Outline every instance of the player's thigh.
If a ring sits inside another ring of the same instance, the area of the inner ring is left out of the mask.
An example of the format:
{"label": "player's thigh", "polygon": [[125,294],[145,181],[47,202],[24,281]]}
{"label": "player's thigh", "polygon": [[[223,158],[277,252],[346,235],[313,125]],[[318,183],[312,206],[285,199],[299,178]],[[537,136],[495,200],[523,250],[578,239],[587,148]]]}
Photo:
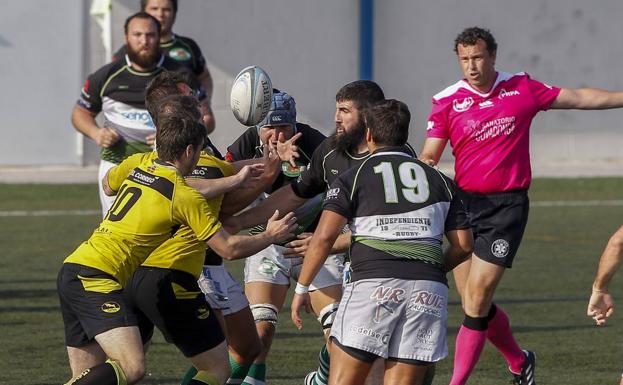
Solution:
{"label": "player's thigh", "polygon": [[339,303],[342,295],[342,284],[337,284],[320,289],[316,290],[310,292],[310,296],[312,308],[317,317],[320,313],[320,311],[329,305],[336,303]]}
{"label": "player's thigh", "polygon": [[105,353],[96,341],[93,341],[84,346],[78,347],[73,347],[67,346],[67,350],[70,367],[74,378],[89,368],[105,362],[107,358]]}
{"label": "player's thigh", "polygon": [[363,384],[373,363],[371,362],[363,361],[354,357],[335,344],[334,344],[331,351],[331,364],[329,380],[329,385],[358,385]]}
{"label": "player's thigh", "polygon": [[111,359],[120,363],[128,379],[132,378],[141,377],[145,367],[144,352],[139,330],[137,326],[130,326],[128,327],[120,327],[106,331],[95,336],[95,339],[107,356]]}
{"label": "player's thigh", "polygon": [[225,380],[228,372],[229,374],[227,343],[224,341],[213,348],[188,358],[191,363],[199,370],[209,372],[220,377],[225,373]]}
{"label": "player's thigh", "polygon": [[407,384],[412,385],[421,385],[424,378],[428,367],[428,365],[421,365],[404,363],[387,360],[385,366],[385,374],[383,384],[386,385],[403,385]]}
{"label": "player's thigh", "polygon": [[258,281],[254,282],[245,283],[245,292],[250,304],[253,305],[269,303],[274,306],[281,312],[288,290],[288,286]]}
{"label": "player's thigh", "polygon": [[463,303],[463,298],[468,277],[471,266],[471,255],[468,259],[457,266],[452,270],[455,282],[455,286]]}

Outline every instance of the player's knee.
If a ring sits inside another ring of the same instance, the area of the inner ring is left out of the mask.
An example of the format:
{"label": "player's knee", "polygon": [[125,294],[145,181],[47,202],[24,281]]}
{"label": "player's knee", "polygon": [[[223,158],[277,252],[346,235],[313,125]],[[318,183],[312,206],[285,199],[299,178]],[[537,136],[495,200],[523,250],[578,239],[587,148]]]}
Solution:
{"label": "player's knee", "polygon": [[144,377],[146,372],[145,363],[144,359],[140,358],[134,358],[132,359],[128,359],[118,362],[119,365],[125,376],[128,385],[131,385],[137,383]]}
{"label": "player's knee", "polygon": [[335,302],[324,307],[320,312],[317,318],[322,327],[325,334],[329,332],[333,324],[339,305],[339,303]]}
{"label": "player's knee", "polygon": [[254,362],[254,360],[261,354],[263,345],[258,335],[258,338],[254,338],[250,341],[240,348],[233,348],[233,346],[230,346],[230,355],[238,364],[243,365],[248,365]]}
{"label": "player's knee", "polygon": [[613,247],[617,248],[619,250],[623,250],[623,226],[622,226],[612,235],[609,241],[609,244]]}
{"label": "player's knee", "polygon": [[278,309],[276,306],[269,303],[265,303],[261,304],[255,304],[250,306],[253,317],[257,325],[262,323],[272,325],[272,329],[274,329],[278,323]]}

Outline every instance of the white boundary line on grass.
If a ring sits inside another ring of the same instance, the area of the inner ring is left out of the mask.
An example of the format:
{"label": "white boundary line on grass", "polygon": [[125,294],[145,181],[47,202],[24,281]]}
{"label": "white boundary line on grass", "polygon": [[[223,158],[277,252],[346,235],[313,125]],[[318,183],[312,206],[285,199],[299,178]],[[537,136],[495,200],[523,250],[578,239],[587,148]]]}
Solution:
{"label": "white boundary line on grass", "polygon": [[[101,214],[101,210],[18,210],[12,211],[0,211],[0,217],[40,217],[63,216],[88,216]],[[571,200],[561,200],[559,201],[534,201],[529,204],[533,207],[585,207],[608,206],[623,206],[623,200],[587,200],[583,201]]]}
{"label": "white boundary line on grass", "polygon": [[13,211],[0,211],[0,217],[39,217],[62,216],[88,216],[92,215],[101,214],[101,210],[15,210]]}

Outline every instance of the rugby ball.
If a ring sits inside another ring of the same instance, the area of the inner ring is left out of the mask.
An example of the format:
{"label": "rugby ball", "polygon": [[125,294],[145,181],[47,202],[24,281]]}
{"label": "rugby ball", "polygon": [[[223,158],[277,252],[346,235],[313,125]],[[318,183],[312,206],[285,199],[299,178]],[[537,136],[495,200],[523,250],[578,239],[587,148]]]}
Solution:
{"label": "rugby ball", "polygon": [[233,113],[237,120],[242,124],[246,126],[254,126],[261,122],[266,116],[271,105],[273,91],[271,79],[268,75],[262,68],[255,66],[249,66],[240,71],[234,80],[231,91],[230,98],[230,106]]}

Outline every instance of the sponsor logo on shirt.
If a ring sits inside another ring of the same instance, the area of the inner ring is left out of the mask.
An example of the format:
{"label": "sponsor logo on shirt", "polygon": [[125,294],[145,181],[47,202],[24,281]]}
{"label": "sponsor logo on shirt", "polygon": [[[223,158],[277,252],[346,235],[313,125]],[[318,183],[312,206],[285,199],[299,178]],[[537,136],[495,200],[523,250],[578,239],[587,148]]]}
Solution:
{"label": "sponsor logo on shirt", "polygon": [[174,59],[178,61],[184,61],[189,60],[192,56],[190,52],[185,49],[181,48],[175,48],[169,51],[169,56]]}
{"label": "sponsor logo on shirt", "polygon": [[429,131],[433,129],[434,127],[434,121],[428,121],[427,126],[427,131]]}
{"label": "sponsor logo on shirt", "polygon": [[505,89],[502,89],[499,94],[497,98],[502,99],[506,97],[516,96],[520,95],[520,92],[517,90],[506,91]]}
{"label": "sponsor logo on shirt", "polygon": [[330,171],[333,175],[337,175],[339,171],[336,169],[331,169]]}
{"label": "sponsor logo on shirt", "polygon": [[487,100],[480,103],[479,104],[480,109],[482,109],[492,107],[494,106],[494,104],[491,100]]}
{"label": "sponsor logo on shirt", "polygon": [[475,122],[473,127],[472,137],[478,142],[497,137],[501,135],[510,135],[514,131],[515,127],[516,117],[511,115],[510,117],[503,117],[491,120],[483,123]]}
{"label": "sponsor logo on shirt", "polygon": [[340,189],[338,186],[337,188],[333,188],[328,190],[326,196],[325,200],[335,199],[337,198],[340,191]]}
{"label": "sponsor logo on shirt", "polygon": [[472,97],[467,97],[460,101],[460,103],[458,99],[453,100],[453,107],[454,111],[459,112],[463,112],[468,110],[474,103],[474,101]]}

